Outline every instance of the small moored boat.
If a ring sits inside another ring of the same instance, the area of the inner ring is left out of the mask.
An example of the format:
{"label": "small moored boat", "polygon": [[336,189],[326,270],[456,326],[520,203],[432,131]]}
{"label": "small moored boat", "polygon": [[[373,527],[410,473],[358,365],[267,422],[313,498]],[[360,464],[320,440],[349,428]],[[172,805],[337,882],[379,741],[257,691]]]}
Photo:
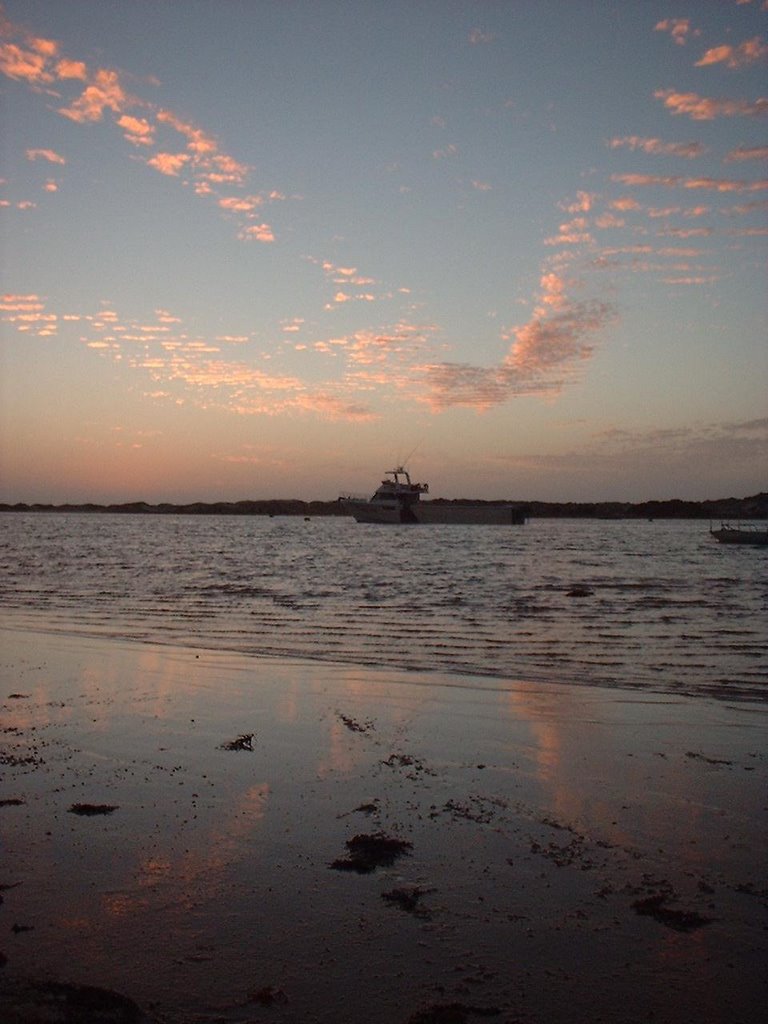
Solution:
{"label": "small moored boat", "polygon": [[413,482],[404,467],[399,466],[385,474],[385,478],[370,498],[351,495],[341,495],[338,499],[344,511],[361,523],[392,524],[457,524],[500,525],[525,524],[526,514],[524,507],[506,503],[421,501],[421,496],[429,491],[429,484]]}
{"label": "small moored boat", "polygon": [[710,529],[710,533],[719,543],[730,544],[768,545],[768,529],[763,529],[751,524],[735,526],[721,523],[720,529]]}

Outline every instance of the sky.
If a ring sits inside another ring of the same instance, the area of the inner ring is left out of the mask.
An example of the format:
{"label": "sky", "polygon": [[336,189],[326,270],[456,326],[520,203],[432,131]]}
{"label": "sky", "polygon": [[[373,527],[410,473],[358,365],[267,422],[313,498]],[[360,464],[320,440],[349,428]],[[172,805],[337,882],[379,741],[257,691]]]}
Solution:
{"label": "sky", "polygon": [[768,301],[766,297],[768,114],[768,1],[755,0],[132,0],[0,0],[0,502],[232,501],[253,498],[332,499],[344,491],[371,493],[385,472],[402,462],[438,496],[557,501],[737,498],[768,489]]}

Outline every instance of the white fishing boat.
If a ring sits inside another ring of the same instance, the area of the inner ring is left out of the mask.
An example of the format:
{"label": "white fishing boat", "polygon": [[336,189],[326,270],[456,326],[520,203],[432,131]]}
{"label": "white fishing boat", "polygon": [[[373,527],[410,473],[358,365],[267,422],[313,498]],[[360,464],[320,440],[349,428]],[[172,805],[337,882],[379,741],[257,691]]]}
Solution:
{"label": "white fishing boat", "polygon": [[525,510],[521,506],[507,503],[432,500],[422,501],[421,497],[429,491],[429,484],[412,482],[408,471],[401,465],[385,474],[385,478],[370,498],[348,494],[342,495],[338,499],[345,512],[361,523],[390,524],[439,524],[520,525],[526,522]]}

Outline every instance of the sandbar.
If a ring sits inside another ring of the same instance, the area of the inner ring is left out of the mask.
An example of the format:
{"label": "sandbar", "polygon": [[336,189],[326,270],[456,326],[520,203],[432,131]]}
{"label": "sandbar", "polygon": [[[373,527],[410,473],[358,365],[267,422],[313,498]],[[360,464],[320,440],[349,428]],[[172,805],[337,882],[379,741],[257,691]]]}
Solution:
{"label": "sandbar", "polygon": [[464,1024],[487,1019],[519,1024],[583,1021],[752,1023],[767,1005],[766,705],[573,685],[399,672],[10,628],[0,630],[0,1015],[4,1021],[144,1021],[159,1024],[294,1024]]}

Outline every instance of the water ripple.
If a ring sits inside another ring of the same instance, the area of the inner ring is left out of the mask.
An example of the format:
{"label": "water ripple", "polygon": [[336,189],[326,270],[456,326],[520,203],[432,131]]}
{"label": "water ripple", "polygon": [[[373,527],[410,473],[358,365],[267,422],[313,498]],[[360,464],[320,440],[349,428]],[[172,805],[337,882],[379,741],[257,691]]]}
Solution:
{"label": "water ripple", "polygon": [[518,528],[360,526],[349,520],[55,514],[8,514],[0,517],[0,599],[8,616],[79,631],[264,654],[506,678],[659,689],[768,700],[768,553],[761,550],[721,548],[709,538],[705,523],[539,520]]}

